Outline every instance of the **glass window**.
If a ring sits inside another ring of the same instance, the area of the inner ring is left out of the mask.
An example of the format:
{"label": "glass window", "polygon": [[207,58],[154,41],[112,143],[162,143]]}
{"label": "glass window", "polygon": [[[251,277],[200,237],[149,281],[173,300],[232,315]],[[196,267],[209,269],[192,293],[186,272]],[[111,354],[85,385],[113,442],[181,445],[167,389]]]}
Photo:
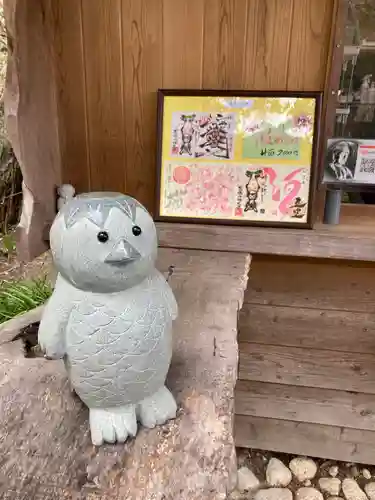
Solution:
{"label": "glass window", "polygon": [[[344,51],[335,121],[335,137],[370,139],[375,139],[375,0],[349,0],[347,20],[344,37]],[[375,204],[375,192],[366,192],[357,193],[352,192],[344,194],[344,202]]]}

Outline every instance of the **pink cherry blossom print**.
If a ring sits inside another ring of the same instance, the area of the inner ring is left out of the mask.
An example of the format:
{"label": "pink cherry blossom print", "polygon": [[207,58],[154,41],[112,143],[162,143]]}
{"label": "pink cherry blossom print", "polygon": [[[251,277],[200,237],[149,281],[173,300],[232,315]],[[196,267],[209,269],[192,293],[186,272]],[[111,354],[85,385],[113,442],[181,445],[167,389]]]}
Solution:
{"label": "pink cherry blossom print", "polygon": [[297,137],[301,138],[306,137],[311,135],[313,128],[313,117],[310,115],[302,115],[293,118],[293,124],[291,129],[286,130],[287,133],[293,137]]}
{"label": "pink cherry blossom print", "polygon": [[213,216],[211,215],[224,216],[231,215],[232,211],[230,198],[230,194],[233,189],[234,175],[229,175],[229,171],[221,167],[215,169],[206,167],[199,167],[194,170],[194,176],[193,181],[187,187],[187,193],[186,206],[188,210],[192,210],[202,215]]}

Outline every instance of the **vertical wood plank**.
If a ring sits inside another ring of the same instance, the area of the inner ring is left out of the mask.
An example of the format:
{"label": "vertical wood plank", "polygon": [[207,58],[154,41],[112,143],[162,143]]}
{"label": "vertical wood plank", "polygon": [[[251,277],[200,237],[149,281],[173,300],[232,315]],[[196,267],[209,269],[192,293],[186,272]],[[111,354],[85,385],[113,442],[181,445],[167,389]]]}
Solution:
{"label": "vertical wood plank", "polygon": [[318,9],[314,0],[97,0],[93,2],[89,0],[56,0],[53,10],[56,36],[57,70],[60,116],[61,151],[64,169],[63,177],[65,182],[72,182],[79,189],[106,189],[125,190],[140,199],[151,211],[154,207],[154,196],[156,144],[156,91],[159,87],[245,89],[322,89],[328,49],[332,8],[330,0],[321,0]]}
{"label": "vertical wood plank", "polygon": [[95,190],[99,189],[121,191],[125,190],[125,162],[124,139],[123,106],[123,80],[121,30],[121,5],[120,0],[82,0],[84,47],[88,124],[88,137],[90,152],[91,174],[91,188]]}
{"label": "vertical wood plank", "polygon": [[247,9],[247,0],[205,0],[204,21],[203,77],[203,88],[222,89],[239,89],[246,88],[246,84],[244,81],[244,69]]}
{"label": "vertical wood plank", "polygon": [[51,2],[53,18],[54,46],[56,61],[55,68],[58,104],[60,143],[62,166],[62,182],[71,183],[79,193],[90,189],[90,170],[87,137],[87,111],[86,106],[83,50],[82,37],[82,14],[81,3],[74,0],[56,0]]}
{"label": "vertical wood plank", "polygon": [[204,6],[204,1],[200,0],[163,0],[163,88],[201,88],[202,84],[203,32]]}
{"label": "vertical wood plank", "polygon": [[248,88],[260,90],[286,90],[287,86],[288,61],[289,57],[293,9],[293,0],[249,0],[249,8],[247,22],[245,80]]}
{"label": "vertical wood plank", "polygon": [[330,37],[334,1],[330,0],[320,0],[318,3],[311,0],[295,0],[294,3],[288,74],[288,90],[324,90],[326,73],[327,59],[329,51]]}
{"label": "vertical wood plank", "polygon": [[156,167],[156,90],[163,86],[163,10],[160,0],[122,0],[123,56],[123,65],[126,70],[124,81],[124,92],[126,163],[127,192],[134,196],[152,212],[154,211]]}

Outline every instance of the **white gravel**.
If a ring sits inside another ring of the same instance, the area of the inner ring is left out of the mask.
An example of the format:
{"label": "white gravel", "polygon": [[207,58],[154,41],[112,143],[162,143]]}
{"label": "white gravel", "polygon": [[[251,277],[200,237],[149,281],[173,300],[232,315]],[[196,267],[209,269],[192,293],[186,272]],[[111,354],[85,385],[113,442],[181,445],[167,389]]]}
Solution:
{"label": "white gravel", "polygon": [[365,491],[369,499],[370,500],[375,500],[375,482],[371,482],[365,485]]}
{"label": "white gravel", "polygon": [[229,500],[375,500],[375,476],[373,466],[369,467],[359,466],[358,464],[319,460],[306,457],[297,456],[287,461],[286,456],[278,453],[262,452],[254,450],[242,450],[238,457],[239,466],[237,488],[229,497]]}
{"label": "white gravel", "polygon": [[342,487],[343,493],[346,500],[368,500],[367,496],[357,483],[355,479],[347,478],[343,480]]}
{"label": "white gravel", "polygon": [[291,491],[289,489],[285,488],[271,488],[267,489],[262,489],[257,492],[254,496],[254,500],[293,500],[293,495]]}
{"label": "white gravel", "polygon": [[316,489],[311,487],[303,487],[299,489],[298,490],[296,494],[296,500],[324,500],[323,497],[322,493]]}
{"label": "white gravel", "polygon": [[341,488],[341,480],[337,478],[333,478],[331,477],[329,478],[320,478],[318,482],[320,490],[325,493],[327,493],[333,496],[338,496],[340,492]]}
{"label": "white gravel", "polygon": [[297,479],[301,483],[306,480],[310,480],[314,478],[317,472],[317,465],[312,459],[308,458],[301,457],[297,457],[292,459],[289,466],[293,474]]}
{"label": "white gravel", "polygon": [[280,460],[276,458],[272,458],[269,462],[266,471],[266,481],[269,486],[278,487],[285,487],[289,485],[292,480],[292,474],[290,470]]}
{"label": "white gravel", "polygon": [[252,491],[258,488],[260,484],[260,481],[250,469],[244,466],[238,470],[237,475],[237,489],[241,492]]}

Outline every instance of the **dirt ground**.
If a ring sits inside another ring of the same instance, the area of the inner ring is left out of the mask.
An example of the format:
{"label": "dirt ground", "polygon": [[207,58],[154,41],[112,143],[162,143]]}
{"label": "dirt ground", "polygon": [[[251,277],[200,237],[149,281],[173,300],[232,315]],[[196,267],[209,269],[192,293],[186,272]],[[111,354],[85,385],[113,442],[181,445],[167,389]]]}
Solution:
{"label": "dirt ground", "polygon": [[0,283],[3,281],[8,281],[22,279],[32,279],[51,275],[52,269],[52,262],[50,253],[46,252],[36,259],[31,262],[25,264],[18,261],[16,255],[12,256],[8,259],[0,255]]}

